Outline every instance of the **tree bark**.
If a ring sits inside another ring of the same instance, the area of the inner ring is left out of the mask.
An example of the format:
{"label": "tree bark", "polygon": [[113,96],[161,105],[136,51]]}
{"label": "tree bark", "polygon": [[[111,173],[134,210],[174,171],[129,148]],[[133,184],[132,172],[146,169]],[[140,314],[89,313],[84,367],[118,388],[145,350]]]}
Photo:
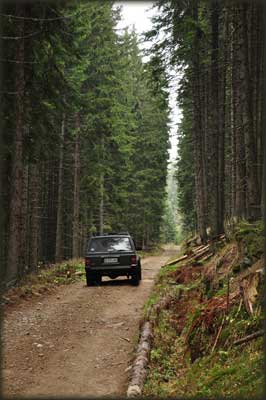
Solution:
{"label": "tree bark", "polygon": [[243,94],[243,82],[245,78],[245,58],[242,21],[241,12],[242,5],[239,5],[233,8],[233,58],[233,76],[232,87],[233,91],[232,93],[234,100],[234,124],[235,146],[235,164],[236,168],[235,191],[235,207],[234,214],[237,219],[245,218],[247,214],[246,208],[247,204],[246,199],[246,167],[245,160],[246,156],[245,149],[245,139],[243,129],[243,107],[245,92]]}
{"label": "tree bark", "polygon": [[[257,166],[256,159],[257,161],[257,153],[253,119],[253,86],[251,81],[250,68],[249,70],[250,61],[249,63],[250,56],[249,51],[251,46],[249,46],[250,32],[247,28],[250,26],[249,19],[251,18],[250,11],[250,5],[244,4],[242,6],[242,21],[241,25],[243,38],[244,60],[244,67],[241,85],[242,89],[242,99],[243,109],[242,113],[243,119],[243,126],[245,138],[246,166],[247,192],[247,218],[250,220],[257,220],[260,216],[260,204],[258,195],[259,193],[258,187]],[[256,44],[252,43],[252,47]]]}
{"label": "tree bark", "polygon": [[60,142],[59,165],[58,186],[57,209],[56,237],[56,245],[55,258],[56,262],[62,261],[63,257],[63,203],[62,205],[63,199],[63,166],[64,148],[65,128],[66,118],[66,114],[67,113],[63,112],[61,126]]}
{"label": "tree bark", "polygon": [[[11,198],[10,203],[9,226],[7,265],[6,280],[8,282],[12,282],[16,280],[20,272],[21,264],[21,214],[22,200],[23,168],[23,149],[24,127],[24,93],[25,89],[24,68],[24,39],[17,40],[16,55],[16,59],[18,62],[15,66],[15,72],[16,76],[15,81],[16,101],[15,100],[16,108],[16,125],[14,141],[14,145],[12,165],[11,182]],[[17,20],[16,23],[16,36],[23,37],[24,33],[24,18]],[[25,13],[25,5],[20,3],[16,5],[16,15],[20,17],[24,17]]]}
{"label": "tree bark", "polygon": [[80,253],[79,251],[80,247],[79,243],[80,239],[79,226],[80,202],[80,116],[78,112],[76,115],[76,136],[75,141],[74,164],[74,188],[73,211],[73,233],[72,250],[72,254],[73,258],[79,257]]}
{"label": "tree bark", "polygon": [[[102,234],[104,230],[104,178],[103,165],[102,166],[102,170],[100,176],[100,195],[99,214],[99,230],[100,234]],[[104,149],[105,151],[104,137],[102,133],[101,142],[101,154],[103,163],[104,163]]]}
{"label": "tree bark", "polygon": [[219,115],[221,111],[219,108],[219,86],[220,80],[219,57],[219,6],[217,0],[212,0],[211,5],[211,21],[212,37],[211,60],[211,97],[212,111],[210,135],[209,139],[211,144],[210,148],[211,154],[209,167],[211,172],[210,177],[210,208],[209,208],[211,232],[212,236],[215,236],[222,232],[221,227],[224,223],[220,219],[221,215],[219,210],[220,206],[219,192],[222,188],[218,186],[219,181],[220,159],[219,155],[220,143],[220,133]]}
{"label": "tree bark", "polygon": [[[265,142],[266,122],[266,113],[265,115],[266,100],[264,95],[262,95],[261,98],[261,112],[260,116],[261,142],[261,149],[262,179],[261,186],[262,184],[261,197],[261,211],[264,221],[266,221],[266,146]],[[262,43],[262,48],[263,52],[262,59],[262,70],[264,71],[266,63],[266,39]],[[266,7],[264,7],[262,12],[263,18],[263,38],[265,38],[266,32]],[[264,78],[262,81],[263,94],[265,93],[266,89],[266,81]]]}
{"label": "tree bark", "polygon": [[21,251],[20,249],[21,257],[21,276],[28,271],[29,265],[29,251],[30,246],[29,229],[29,198],[30,194],[29,181],[29,166],[27,161],[27,164],[23,166],[23,177],[22,188],[21,203],[22,201],[21,208]]}
{"label": "tree bark", "polygon": [[[202,120],[200,110],[200,63],[199,54],[200,32],[197,26],[194,42],[194,48],[192,66],[192,84],[193,106],[193,127],[194,141],[195,169],[196,202],[197,214],[197,220],[198,230],[202,241],[205,242],[207,238],[206,225],[206,205],[205,196],[206,192],[204,170],[204,156],[203,139]],[[198,23],[198,3],[194,0],[193,7],[193,18],[196,24]]]}
{"label": "tree bark", "polygon": [[39,178],[39,174],[40,170],[38,167],[37,163],[32,163],[30,166],[30,185],[31,189],[30,204],[30,235],[29,258],[29,262],[30,270],[35,270],[37,266],[38,260],[38,253],[39,221],[40,218],[39,213],[39,196],[40,191]]}

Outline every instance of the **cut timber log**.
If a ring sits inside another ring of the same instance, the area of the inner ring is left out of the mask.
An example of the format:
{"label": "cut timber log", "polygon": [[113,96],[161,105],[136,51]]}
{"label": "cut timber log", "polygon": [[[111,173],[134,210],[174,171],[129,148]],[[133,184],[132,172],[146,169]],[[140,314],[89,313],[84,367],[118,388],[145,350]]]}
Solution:
{"label": "cut timber log", "polygon": [[210,246],[208,245],[206,246],[199,252],[193,256],[193,258],[195,261],[199,260],[202,256],[206,255],[210,250]]}
{"label": "cut timber log", "polygon": [[202,245],[200,246],[199,246],[193,250],[192,251],[193,254],[197,254],[206,248],[209,248],[209,245]]}
{"label": "cut timber log", "polygon": [[214,253],[210,253],[208,254],[200,260],[202,261],[200,262],[205,262],[206,261],[214,255]]}
{"label": "cut timber log", "polygon": [[213,240],[219,240],[217,241],[221,240],[226,239],[226,238],[225,234],[221,234],[214,236],[210,239]]}
{"label": "cut timber log", "polygon": [[198,236],[194,236],[194,237],[186,241],[186,245],[189,246],[193,247],[196,246],[200,245],[202,242],[200,237]]}
{"label": "cut timber log", "polygon": [[235,341],[234,343],[233,341],[233,345],[239,345],[255,339],[264,335],[265,334],[265,330],[260,330],[243,338]]}
{"label": "cut timber log", "polygon": [[188,257],[187,253],[186,255],[180,257],[176,259],[171,261],[164,265],[165,266],[170,266],[175,264],[188,258]]}
{"label": "cut timber log", "polygon": [[145,379],[147,375],[147,368],[149,356],[151,339],[152,337],[152,331],[151,324],[148,320],[143,326],[140,340],[138,346],[137,350],[137,354],[133,365],[131,379],[128,388],[127,393],[127,397],[135,397],[141,395]]}

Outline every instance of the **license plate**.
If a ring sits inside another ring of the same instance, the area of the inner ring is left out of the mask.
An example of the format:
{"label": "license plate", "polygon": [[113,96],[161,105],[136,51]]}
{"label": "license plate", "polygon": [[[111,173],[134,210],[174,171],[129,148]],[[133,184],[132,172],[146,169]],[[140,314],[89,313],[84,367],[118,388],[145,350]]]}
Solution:
{"label": "license plate", "polygon": [[118,261],[118,259],[116,258],[104,258],[104,263],[107,264],[117,263]]}

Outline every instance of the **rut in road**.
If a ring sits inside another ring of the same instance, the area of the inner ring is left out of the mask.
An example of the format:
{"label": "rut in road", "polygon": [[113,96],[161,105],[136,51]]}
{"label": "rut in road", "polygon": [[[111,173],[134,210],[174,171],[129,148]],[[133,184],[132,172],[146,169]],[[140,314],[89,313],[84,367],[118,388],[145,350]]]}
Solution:
{"label": "rut in road", "polygon": [[168,246],[162,255],[148,257],[142,260],[143,278],[139,287],[130,286],[129,280],[119,279],[112,281],[105,277],[102,285],[97,287],[86,287],[84,281],[68,286],[62,286],[54,293],[41,300],[21,304],[6,314],[4,321],[3,332],[4,349],[3,354],[3,392],[5,396],[15,395],[24,396],[96,396],[124,396],[127,388],[129,373],[128,369],[134,356],[133,351],[138,338],[138,331],[142,308],[149,295],[155,277],[161,266],[177,253],[178,249],[174,246]]}

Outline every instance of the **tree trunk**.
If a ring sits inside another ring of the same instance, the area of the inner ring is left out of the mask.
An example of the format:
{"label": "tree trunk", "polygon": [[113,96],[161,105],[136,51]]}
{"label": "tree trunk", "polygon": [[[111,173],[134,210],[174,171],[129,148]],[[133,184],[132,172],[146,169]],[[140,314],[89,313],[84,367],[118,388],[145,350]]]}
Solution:
{"label": "tree trunk", "polygon": [[104,165],[104,152],[105,148],[104,141],[104,137],[102,133],[101,142],[101,148],[102,166],[102,170],[100,176],[100,195],[99,214],[99,231],[101,235],[104,231],[104,174],[103,169]]}
{"label": "tree trunk", "polygon": [[218,189],[217,187],[218,195],[218,232],[220,233],[224,232],[225,208],[225,148],[226,116],[226,103],[227,81],[227,65],[229,60],[228,53],[228,45],[227,41],[228,35],[228,23],[227,12],[223,12],[223,20],[222,31],[223,41],[220,46],[222,51],[223,55],[219,61],[220,71],[220,76],[218,96],[219,112],[219,130],[218,153]]}
{"label": "tree trunk", "polygon": [[[196,199],[197,217],[197,225],[200,236],[203,242],[205,242],[207,238],[206,225],[206,205],[205,196],[206,192],[204,170],[204,158],[203,137],[202,120],[200,110],[200,64],[199,55],[200,33],[199,28],[197,28],[194,43],[194,52],[192,65],[193,71],[192,75],[193,77],[192,87],[193,99],[193,128],[194,140],[195,172]],[[198,22],[198,4],[195,0],[193,8],[193,18],[196,24]]]}
{"label": "tree trunk", "polygon": [[[265,112],[266,102],[265,95],[261,97],[261,113],[260,118],[261,118],[260,122],[261,136],[261,153],[262,175],[262,179],[261,186],[262,184],[261,197],[261,211],[264,221],[266,221],[266,145],[265,141],[266,123],[266,116]],[[263,51],[262,60],[262,70],[265,74],[266,56],[266,39],[262,43],[262,53]],[[263,18],[263,38],[265,38],[266,32],[266,7],[264,7],[262,12]],[[263,94],[265,94],[266,88],[266,81],[264,78],[262,81]]]}
{"label": "tree trunk", "polygon": [[63,168],[64,146],[65,131],[66,115],[65,111],[62,116],[60,142],[59,165],[58,184],[57,210],[56,236],[56,245],[55,258],[56,262],[62,261],[63,257],[63,203],[62,205],[63,199]]}
{"label": "tree trunk", "polygon": [[[243,4],[242,9],[242,20],[241,27],[243,31],[242,36],[243,34],[244,64],[243,76],[241,84],[242,88],[242,99],[243,109],[242,113],[243,117],[243,126],[245,138],[246,162],[247,195],[247,218],[250,220],[257,220],[260,216],[260,208],[257,172],[257,153],[252,110],[253,108],[253,87],[249,67],[250,62],[249,61],[250,57],[249,52],[249,41],[250,31],[247,29],[250,24],[248,19],[250,19],[250,5]],[[256,44],[252,43],[252,47]]]}
{"label": "tree trunk", "polygon": [[211,5],[211,19],[212,37],[211,60],[211,97],[212,111],[210,135],[209,139],[211,144],[210,148],[211,154],[209,167],[211,172],[210,175],[210,207],[209,209],[211,233],[213,237],[221,233],[220,228],[222,225],[222,221],[220,221],[219,203],[219,190],[218,186],[219,176],[219,149],[220,145],[219,116],[221,110],[219,110],[219,84],[220,76],[218,54],[219,56],[219,8],[217,0],[212,0]]}
{"label": "tree trunk", "polygon": [[[6,190],[4,185],[5,179],[4,181],[5,160],[4,162],[5,157],[4,146],[3,147],[4,142],[3,137],[3,122],[0,118],[0,280],[3,281],[6,270],[5,244],[6,240],[6,230],[5,228],[7,215],[7,211],[4,206],[4,194]],[[3,73],[0,73],[0,86],[2,89],[4,80]],[[1,39],[0,42],[0,54],[3,54],[3,44]],[[3,104],[3,94],[0,90],[0,104]],[[3,36],[3,28],[1,23],[0,26],[0,36]],[[4,12],[2,2],[0,5],[0,13],[2,14]]]}
{"label": "tree trunk", "polygon": [[75,258],[79,257],[80,253],[80,247],[79,243],[80,239],[79,225],[80,203],[80,116],[78,112],[76,115],[76,136],[75,141],[74,164],[74,189],[73,212],[73,232],[72,253],[72,257]]}
{"label": "tree trunk", "polygon": [[[16,101],[16,124],[12,165],[11,182],[11,198],[10,203],[9,226],[8,251],[7,260],[7,267],[6,278],[7,282],[12,282],[16,280],[20,271],[21,263],[21,214],[22,200],[23,168],[23,148],[24,126],[24,94],[25,89],[24,68],[24,39],[17,40],[16,57],[18,62],[15,66],[16,76],[15,81]],[[24,33],[24,24],[25,6],[20,3],[16,5],[16,15],[23,18],[16,21],[16,36],[23,37]]]}
{"label": "tree trunk", "polygon": [[40,170],[35,162],[30,165],[30,185],[31,189],[30,204],[30,236],[29,259],[29,265],[31,270],[35,270],[37,266],[38,260],[38,247],[39,225],[39,221],[40,217],[39,212],[39,195],[40,191],[39,178],[39,174]]}
{"label": "tree trunk", "polygon": [[99,214],[99,230],[100,234],[103,234],[104,228],[104,177],[102,172],[101,176],[100,181],[100,197]]}
{"label": "tree trunk", "polygon": [[247,214],[246,209],[247,202],[246,201],[246,167],[245,160],[246,156],[245,151],[245,139],[243,129],[243,102],[245,102],[243,90],[243,81],[246,77],[245,70],[245,54],[244,47],[241,9],[242,5],[233,8],[233,27],[234,31],[233,36],[233,77],[234,79],[232,83],[234,103],[234,128],[235,142],[235,164],[236,168],[235,193],[236,193],[235,200],[235,215],[237,219],[245,218]]}
{"label": "tree trunk", "polygon": [[22,191],[21,202],[22,200],[21,209],[21,259],[22,263],[21,268],[21,275],[28,271],[29,265],[29,253],[28,251],[30,247],[29,230],[29,198],[30,194],[29,181],[29,167],[28,163],[23,166],[23,176]]}

